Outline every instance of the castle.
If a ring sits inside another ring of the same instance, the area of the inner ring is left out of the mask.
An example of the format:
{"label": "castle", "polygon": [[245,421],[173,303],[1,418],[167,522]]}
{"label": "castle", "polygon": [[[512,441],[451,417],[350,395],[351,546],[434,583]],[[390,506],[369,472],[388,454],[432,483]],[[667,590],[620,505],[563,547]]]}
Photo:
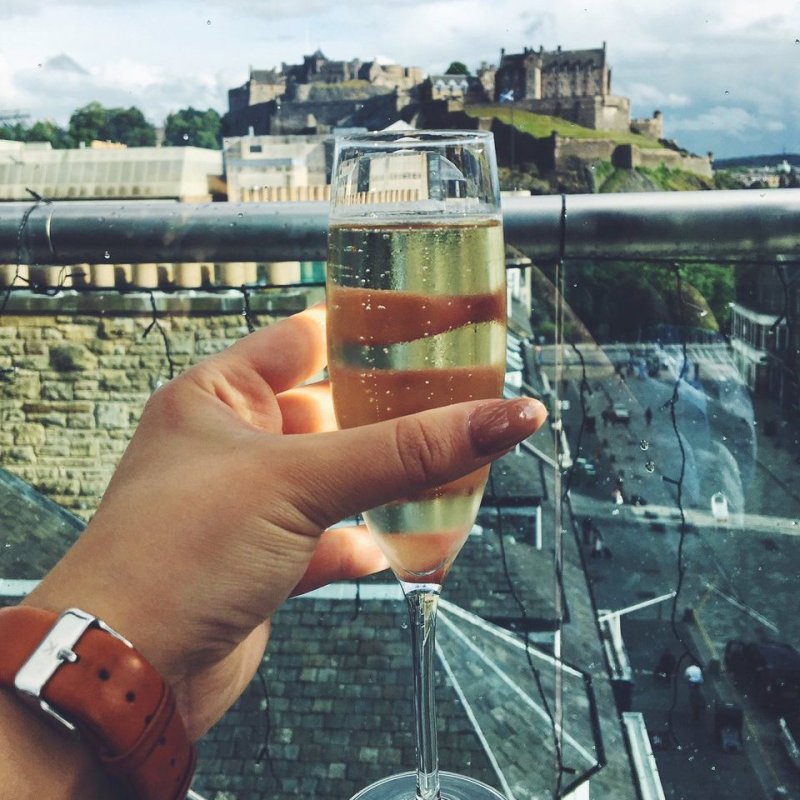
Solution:
{"label": "castle", "polygon": [[664,135],[660,112],[648,120],[630,120],[630,99],[611,94],[611,73],[604,44],[601,48],[569,51],[559,48],[551,52],[526,48],[522,53],[508,54],[502,49],[498,67],[482,64],[475,77],[462,75],[425,75],[420,67],[406,67],[376,59],[368,62],[330,60],[319,50],[303,59],[302,64],[282,64],[280,69],[250,70],[248,82],[229,91],[229,111],[225,118],[225,135],[268,134],[276,135],[329,133],[334,127],[385,127],[401,118],[410,122],[416,108],[427,103],[446,102],[453,111],[461,104],[474,105],[507,101],[532,112],[559,117],[593,129],[619,132],[631,129],[657,139]]}
{"label": "castle", "polygon": [[[712,173],[710,157],[688,156],[673,145],[657,146],[663,138],[663,116],[657,110],[651,118],[631,119],[629,98],[613,95],[605,42],[601,48],[547,51],[526,48],[520,53],[501,52],[497,67],[483,63],[474,75],[453,74],[425,75],[421,69],[378,60],[331,61],[319,49],[300,64],[282,64],[279,69],[250,70],[248,82],[229,91],[229,110],[223,119],[228,183],[234,197],[249,199],[253,189],[278,191],[281,187],[326,184],[330,153],[324,141],[334,130],[353,129],[379,130],[401,123],[416,128],[473,127],[477,121],[463,112],[473,107],[501,104],[567,120],[586,128],[613,133],[632,131],[653,140],[653,146],[621,145],[611,137],[591,140],[554,135],[546,141],[518,134],[510,152],[528,150],[528,160],[537,163],[542,172],[551,174],[570,161],[610,161],[620,167],[657,166],[661,163],[710,177]],[[503,165],[505,141],[511,136],[497,119],[493,124],[498,143],[498,157]],[[300,150],[312,152],[315,166],[312,171],[291,139],[306,136]],[[246,137],[247,142],[236,144],[235,137]],[[267,152],[274,154],[267,166]],[[267,137],[257,142],[252,137]]]}

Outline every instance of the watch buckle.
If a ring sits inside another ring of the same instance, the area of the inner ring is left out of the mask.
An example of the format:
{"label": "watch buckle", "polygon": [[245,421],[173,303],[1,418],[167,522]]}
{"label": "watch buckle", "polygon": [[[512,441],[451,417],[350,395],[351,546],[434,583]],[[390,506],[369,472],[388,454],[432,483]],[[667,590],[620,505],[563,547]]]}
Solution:
{"label": "watch buckle", "polygon": [[76,608],[69,608],[62,613],[16,674],[14,681],[15,687],[22,699],[39,707],[48,715],[70,731],[75,732],[77,727],[66,719],[41,696],[47,683],[59,668],[66,663],[73,663],[80,659],[73,649],[89,628],[98,627],[123,642],[127,647],[132,647],[131,643],[96,617]]}

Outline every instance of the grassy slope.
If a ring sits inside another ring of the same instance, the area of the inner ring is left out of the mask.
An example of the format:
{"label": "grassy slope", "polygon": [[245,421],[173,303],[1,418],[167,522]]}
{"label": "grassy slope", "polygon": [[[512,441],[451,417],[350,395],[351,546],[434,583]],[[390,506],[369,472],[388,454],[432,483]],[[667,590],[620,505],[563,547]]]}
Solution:
{"label": "grassy slope", "polygon": [[513,109],[507,105],[488,105],[484,106],[469,106],[464,109],[469,116],[478,117],[494,117],[506,124],[513,124],[515,128],[536,138],[549,137],[553,131],[562,136],[577,139],[597,139],[610,140],[620,144],[635,144],[642,148],[658,148],[662,146],[656,141],[647,137],[629,132],[616,132],[602,131],[586,128],[559,118],[546,115],[535,114],[521,109]]}
{"label": "grassy slope", "polygon": [[[595,177],[599,192],[660,191],[690,191],[713,188],[713,181],[686,171],[669,169],[665,167],[653,168],[638,167],[634,171],[614,169],[608,162],[601,162],[604,166]],[[515,128],[536,138],[549,137],[554,130],[560,135],[576,139],[605,139],[621,144],[635,144],[643,149],[661,148],[661,144],[653,139],[629,132],[612,132],[589,129],[555,117],[536,114],[518,109],[513,109],[513,124]],[[468,106],[464,111],[472,117],[494,117],[506,124],[512,124],[512,109],[507,105]]]}

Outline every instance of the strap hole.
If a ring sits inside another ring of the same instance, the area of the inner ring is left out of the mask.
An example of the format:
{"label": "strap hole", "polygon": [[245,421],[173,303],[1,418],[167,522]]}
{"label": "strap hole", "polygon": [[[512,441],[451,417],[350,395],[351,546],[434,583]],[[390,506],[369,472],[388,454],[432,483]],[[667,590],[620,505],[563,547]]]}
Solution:
{"label": "strap hole", "polygon": [[147,715],[144,719],[146,725],[148,725],[152,722],[153,716],[154,715]]}
{"label": "strap hole", "polygon": [[176,764],[176,760],[173,756],[170,761],[170,767],[174,767]]}
{"label": "strap hole", "polygon": [[105,668],[101,668],[98,672],[98,678],[102,681],[106,681],[110,679],[110,672]]}
{"label": "strap hole", "polygon": [[133,703],[135,701],[136,697],[135,693],[132,691],[128,691],[125,696],[125,700],[129,703]]}
{"label": "strap hole", "polygon": [[162,736],[158,741],[158,745],[161,746],[165,746],[166,744],[166,738]]}

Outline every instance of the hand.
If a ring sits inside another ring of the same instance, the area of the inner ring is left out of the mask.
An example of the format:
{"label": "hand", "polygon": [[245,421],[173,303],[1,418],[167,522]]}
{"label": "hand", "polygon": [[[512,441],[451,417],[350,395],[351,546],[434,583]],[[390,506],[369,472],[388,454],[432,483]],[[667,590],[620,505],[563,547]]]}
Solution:
{"label": "hand", "polygon": [[221,717],[254,676],[267,644],[271,616],[288,597],[339,579],[359,577],[386,567],[382,555],[362,528],[323,530],[357,512],[460,477],[497,457],[541,426],[546,414],[540,403],[531,399],[464,403],[359,428],[336,432],[327,384],[300,385],[321,371],[325,363],[324,309],[315,307],[246,337],[227,350],[196,365],[154,393],[98,509],[82,537],[25,602],[55,611],[76,605],[100,617],[131,640],[173,686],[190,736],[195,740]]}

